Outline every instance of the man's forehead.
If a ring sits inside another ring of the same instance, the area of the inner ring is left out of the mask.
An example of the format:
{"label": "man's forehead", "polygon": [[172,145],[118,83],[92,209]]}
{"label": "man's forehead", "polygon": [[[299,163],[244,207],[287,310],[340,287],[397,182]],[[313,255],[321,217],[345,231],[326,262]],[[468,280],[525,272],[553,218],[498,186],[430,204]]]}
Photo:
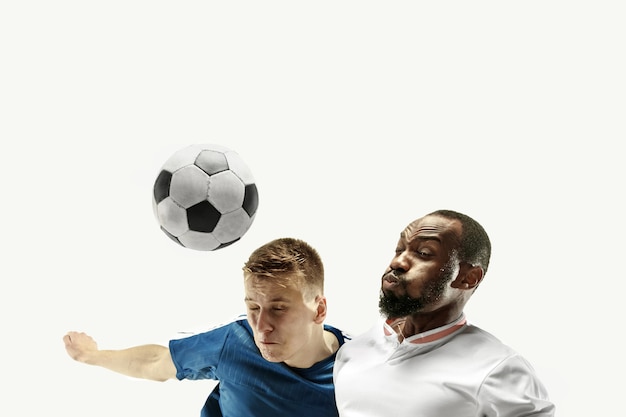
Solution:
{"label": "man's forehead", "polygon": [[246,298],[253,298],[262,297],[274,299],[284,299],[296,296],[302,292],[300,286],[295,282],[295,278],[290,279],[286,277],[262,277],[254,275],[248,275],[244,282],[244,289],[246,294]]}
{"label": "man's forehead", "polygon": [[443,239],[448,236],[453,237],[457,237],[460,233],[460,222],[455,219],[450,219],[439,216],[426,216],[412,222],[402,231],[401,236],[407,240],[411,240],[420,237],[439,237]]}
{"label": "man's forehead", "polygon": [[252,302],[261,304],[282,302],[285,303],[297,302],[303,298],[303,294],[299,291],[295,289],[288,289],[284,288],[265,291],[265,288],[247,288],[244,292],[244,300],[248,302]]}

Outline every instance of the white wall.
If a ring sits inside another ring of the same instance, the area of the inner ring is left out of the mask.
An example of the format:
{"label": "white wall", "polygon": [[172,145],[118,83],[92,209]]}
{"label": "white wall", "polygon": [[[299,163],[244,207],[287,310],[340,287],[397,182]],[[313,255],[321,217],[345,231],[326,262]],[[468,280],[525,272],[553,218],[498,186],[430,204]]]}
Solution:
{"label": "white wall", "polygon": [[[49,415],[78,416],[196,416],[213,382],[139,382],[70,360],[60,340],[68,329],[90,332],[104,349],[151,342],[164,343],[178,331],[217,323],[243,310],[240,267],[252,249],[281,235],[304,238],[317,247],[326,260],[330,323],[359,334],[376,320],[379,277],[393,253],[398,234],[407,222],[437,208],[457,209],[478,219],[490,234],[494,245],[491,270],[467,310],[469,319],[513,346],[534,364],[563,416],[613,415],[621,405],[618,381],[625,370],[619,306],[623,289],[624,183],[623,151],[625,82],[623,9],[615,2],[449,2],[425,5],[414,2],[210,2],[122,1],[5,2],[0,8],[2,180],[2,364],[5,386],[0,414],[15,416]],[[219,252],[197,252],[176,246],[159,230],[151,209],[150,192],[161,164],[178,148],[201,142],[219,143],[237,150],[254,171],[261,197],[257,219],[242,241]]]}

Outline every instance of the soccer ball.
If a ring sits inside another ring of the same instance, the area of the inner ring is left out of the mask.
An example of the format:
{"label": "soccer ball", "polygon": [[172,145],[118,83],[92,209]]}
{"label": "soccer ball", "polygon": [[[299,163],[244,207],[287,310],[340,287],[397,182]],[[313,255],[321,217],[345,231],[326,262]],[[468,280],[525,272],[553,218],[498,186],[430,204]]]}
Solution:
{"label": "soccer ball", "polygon": [[195,144],[177,151],[166,161],[156,179],[153,189],[153,209],[161,230],[174,241],[186,248],[204,251],[211,251],[226,247],[239,240],[248,230],[254,220],[258,205],[258,192],[252,173],[238,153],[226,147],[214,144]]}

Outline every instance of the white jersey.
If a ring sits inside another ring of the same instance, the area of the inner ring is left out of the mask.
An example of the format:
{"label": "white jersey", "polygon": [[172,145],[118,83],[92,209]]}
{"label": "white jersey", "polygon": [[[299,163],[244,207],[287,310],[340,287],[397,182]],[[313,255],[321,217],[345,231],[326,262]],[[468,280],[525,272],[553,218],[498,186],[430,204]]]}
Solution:
{"label": "white jersey", "polygon": [[397,335],[388,322],[380,323],[364,334],[343,345],[338,352],[334,370],[335,393],[340,417],[522,417],[526,416],[547,417],[554,415],[554,404],[549,401],[546,390],[527,361],[512,349],[484,330],[468,324],[463,316],[454,323],[407,338],[400,343]]}

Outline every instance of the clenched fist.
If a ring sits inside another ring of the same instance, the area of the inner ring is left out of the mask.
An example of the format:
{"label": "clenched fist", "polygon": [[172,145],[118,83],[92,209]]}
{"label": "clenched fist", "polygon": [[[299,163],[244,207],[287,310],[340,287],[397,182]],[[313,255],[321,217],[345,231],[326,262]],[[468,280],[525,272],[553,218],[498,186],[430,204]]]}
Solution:
{"label": "clenched fist", "polygon": [[93,354],[98,351],[98,347],[96,341],[90,336],[85,333],[70,331],[63,338],[65,344],[65,348],[70,357],[79,362],[88,363]]}

